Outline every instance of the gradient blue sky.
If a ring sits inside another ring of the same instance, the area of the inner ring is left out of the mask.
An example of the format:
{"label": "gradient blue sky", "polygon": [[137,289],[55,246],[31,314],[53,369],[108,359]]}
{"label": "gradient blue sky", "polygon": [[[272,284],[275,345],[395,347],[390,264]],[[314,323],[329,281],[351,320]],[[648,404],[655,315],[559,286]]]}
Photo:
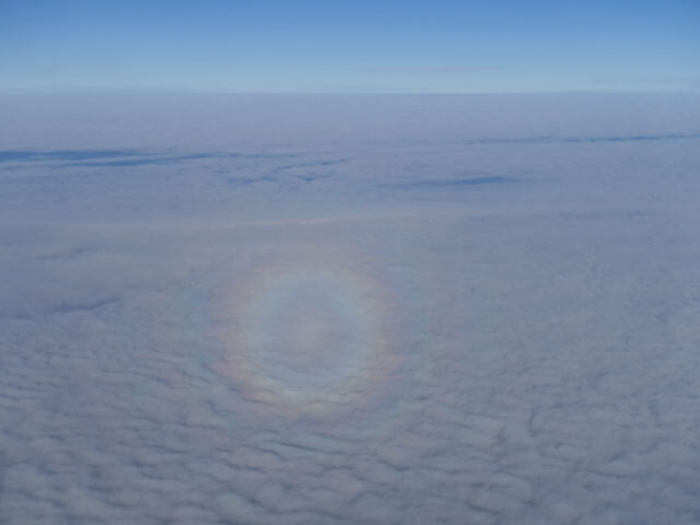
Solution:
{"label": "gradient blue sky", "polygon": [[56,1],[0,0],[0,91],[152,90],[246,92],[507,92],[603,89],[610,90],[700,90],[700,4],[697,0],[560,2],[491,1],[487,2],[346,1],[127,1],[117,2],[74,0]]}

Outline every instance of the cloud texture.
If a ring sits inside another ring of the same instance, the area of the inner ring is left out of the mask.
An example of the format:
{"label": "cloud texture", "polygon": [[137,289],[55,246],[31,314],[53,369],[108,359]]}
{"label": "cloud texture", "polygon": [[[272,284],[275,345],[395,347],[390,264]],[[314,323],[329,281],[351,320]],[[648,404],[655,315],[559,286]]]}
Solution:
{"label": "cloud texture", "polygon": [[[147,110],[164,132],[158,139],[150,126],[132,127],[144,100],[87,101],[93,112],[65,125],[70,131],[48,135],[27,101],[3,102],[19,128],[4,131],[0,167],[0,379],[0,523],[690,523],[700,521],[700,455],[695,438],[700,431],[700,321],[699,148],[695,99],[571,97],[477,98],[329,98],[315,114],[298,113],[293,133],[293,109],[311,106],[309,99],[195,99],[198,111],[182,110],[185,123],[175,132],[166,126],[173,101],[154,101]],[[83,132],[116,111],[123,120],[90,137]],[[278,115],[281,129],[264,140],[267,118]],[[67,119],[69,103],[42,102]],[[369,110],[344,122],[340,117],[364,104]],[[563,116],[541,108],[561,108]]]}

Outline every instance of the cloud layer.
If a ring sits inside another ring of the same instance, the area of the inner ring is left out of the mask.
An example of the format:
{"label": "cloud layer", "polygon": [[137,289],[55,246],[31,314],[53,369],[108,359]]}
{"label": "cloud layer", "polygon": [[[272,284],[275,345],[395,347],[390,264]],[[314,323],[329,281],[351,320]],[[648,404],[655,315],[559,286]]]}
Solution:
{"label": "cloud layer", "polygon": [[[100,131],[121,138],[96,144],[73,138],[46,139],[41,119],[23,123],[24,144],[7,144],[0,158],[0,309],[0,516],[3,523],[567,523],[690,523],[700,520],[700,458],[694,438],[700,431],[699,385],[700,297],[697,136],[677,116],[698,106],[669,99],[648,124],[634,131],[609,130],[606,98],[588,99],[592,122],[574,119],[581,96],[549,101],[568,110],[570,121],[547,120],[537,96],[513,118],[523,125],[516,133],[483,133],[460,117],[404,129],[406,101],[384,100],[386,111],[364,114],[365,129],[397,129],[367,143],[357,134],[310,141],[278,136],[251,147],[246,132],[204,141],[196,133],[230,102],[203,101],[202,117],[156,145],[150,128],[135,130],[146,146],[134,149],[129,127]],[[321,137],[328,111],[297,117],[306,137]],[[484,122],[511,99],[495,97],[482,115]],[[268,105],[246,108],[261,123]],[[127,100],[120,106],[126,120],[138,118]],[[617,115],[631,114],[639,100],[632,97]],[[440,115],[446,101],[420,102]],[[100,112],[79,122],[83,127],[102,118]],[[560,125],[556,140],[543,131]],[[459,98],[456,109],[475,102]]]}

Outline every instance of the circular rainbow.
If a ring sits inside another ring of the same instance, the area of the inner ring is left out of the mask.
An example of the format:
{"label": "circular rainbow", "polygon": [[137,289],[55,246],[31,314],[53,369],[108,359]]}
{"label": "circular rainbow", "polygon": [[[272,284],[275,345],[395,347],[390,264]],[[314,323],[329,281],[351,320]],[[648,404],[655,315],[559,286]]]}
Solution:
{"label": "circular rainbow", "polygon": [[227,356],[218,368],[220,372],[231,378],[241,387],[245,397],[264,406],[289,413],[308,413],[321,414],[354,407],[373,396],[378,385],[394,368],[396,360],[390,349],[388,327],[392,302],[380,282],[372,277],[360,258],[330,256],[315,249],[304,249],[277,255],[274,262],[266,261],[224,293],[222,335],[227,347]]}

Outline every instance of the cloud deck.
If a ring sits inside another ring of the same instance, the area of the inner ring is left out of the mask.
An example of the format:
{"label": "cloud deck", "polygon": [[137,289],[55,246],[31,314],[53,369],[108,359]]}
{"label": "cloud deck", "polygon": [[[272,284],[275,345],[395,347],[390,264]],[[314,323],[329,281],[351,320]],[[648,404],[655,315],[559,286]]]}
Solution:
{"label": "cloud deck", "polygon": [[[700,269],[699,194],[698,99],[572,94],[568,96],[418,97],[367,97],[198,99],[197,112],[183,108],[173,129],[174,100],[96,98],[64,134],[56,131],[78,102],[44,103],[52,119],[31,119],[30,99],[5,97],[1,107],[19,127],[4,131],[0,162],[0,420],[0,520],[4,523],[433,523],[688,523],[700,521],[699,386]],[[106,125],[115,110],[122,113],[121,124]]]}

